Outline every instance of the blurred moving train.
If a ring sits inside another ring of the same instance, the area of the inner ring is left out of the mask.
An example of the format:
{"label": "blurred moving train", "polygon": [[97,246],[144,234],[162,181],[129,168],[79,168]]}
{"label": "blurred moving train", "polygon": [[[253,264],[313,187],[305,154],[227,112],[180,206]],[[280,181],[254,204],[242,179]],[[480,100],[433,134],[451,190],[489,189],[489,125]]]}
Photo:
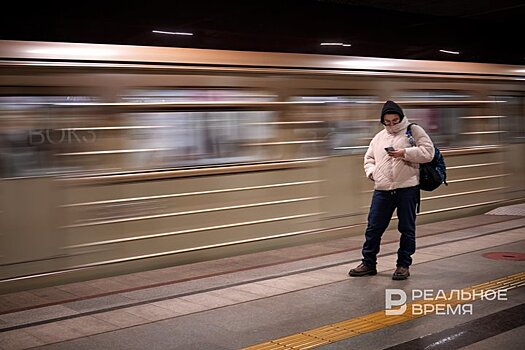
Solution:
{"label": "blurred moving train", "polygon": [[3,291],[178,264],[363,233],[373,184],[365,178],[362,167],[363,155],[372,136],[382,128],[378,115],[384,100],[393,99],[405,109],[408,119],[423,126],[443,151],[447,163],[449,186],[424,193],[419,223],[476,214],[507,203],[525,200],[525,66],[402,60],[356,57],[64,43],[0,41],[0,287]]}

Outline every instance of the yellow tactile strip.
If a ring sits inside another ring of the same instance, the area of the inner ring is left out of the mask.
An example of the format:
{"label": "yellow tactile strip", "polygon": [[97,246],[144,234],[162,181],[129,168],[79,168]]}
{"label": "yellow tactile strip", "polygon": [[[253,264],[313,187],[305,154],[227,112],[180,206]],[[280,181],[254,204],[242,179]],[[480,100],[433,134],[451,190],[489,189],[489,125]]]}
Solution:
{"label": "yellow tactile strip", "polygon": [[[419,304],[419,305],[440,303],[450,305],[454,305],[468,302],[465,300],[461,300],[457,298],[458,294],[457,290],[454,292],[449,292],[444,298],[420,301],[407,304],[407,311],[401,315],[386,315],[384,310],[376,312],[366,315],[313,329],[248,347],[243,350],[297,350],[310,349],[335,342],[362,334],[370,332],[427,315],[428,314],[416,315],[409,314],[413,304]],[[525,285],[525,271],[491,281],[471,286],[458,291],[461,293],[477,292],[472,294],[479,299],[484,292],[490,291],[507,290],[519,287]]]}

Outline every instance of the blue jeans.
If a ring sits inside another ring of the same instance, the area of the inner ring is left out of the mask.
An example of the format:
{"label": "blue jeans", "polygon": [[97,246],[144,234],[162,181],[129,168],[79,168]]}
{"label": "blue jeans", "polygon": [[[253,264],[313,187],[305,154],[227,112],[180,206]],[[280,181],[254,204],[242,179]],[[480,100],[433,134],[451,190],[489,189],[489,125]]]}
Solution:
{"label": "blue jeans", "polygon": [[404,188],[388,191],[383,191],[375,190],[373,196],[368,219],[368,223],[365,235],[365,241],[362,251],[363,258],[362,260],[363,264],[369,267],[376,267],[377,255],[380,250],[380,244],[382,236],[389,224],[395,209],[397,208],[398,222],[398,230],[401,234],[399,247],[398,251],[397,266],[409,267],[412,263],[411,255],[416,251],[415,234],[416,208],[420,199],[420,193],[419,186]]}

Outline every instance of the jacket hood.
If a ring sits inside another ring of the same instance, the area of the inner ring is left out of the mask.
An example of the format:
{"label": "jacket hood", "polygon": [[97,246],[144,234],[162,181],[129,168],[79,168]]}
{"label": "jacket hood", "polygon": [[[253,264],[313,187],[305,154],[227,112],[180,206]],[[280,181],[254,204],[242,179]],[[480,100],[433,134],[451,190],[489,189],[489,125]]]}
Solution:
{"label": "jacket hood", "polygon": [[390,113],[397,114],[400,116],[400,120],[402,121],[404,117],[404,115],[403,111],[400,106],[396,103],[392,101],[388,100],[383,106],[381,114],[381,123],[384,123],[384,115]]}

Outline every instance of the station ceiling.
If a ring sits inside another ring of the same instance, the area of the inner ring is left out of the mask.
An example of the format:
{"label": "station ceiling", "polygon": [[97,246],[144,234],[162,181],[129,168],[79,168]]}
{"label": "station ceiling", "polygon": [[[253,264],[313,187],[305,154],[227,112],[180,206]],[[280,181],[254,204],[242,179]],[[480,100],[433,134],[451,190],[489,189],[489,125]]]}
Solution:
{"label": "station ceiling", "polygon": [[[121,3],[106,1],[73,2],[69,3],[48,1],[11,3],[12,9],[8,11],[4,9],[0,15],[0,39],[97,43],[258,51],[286,52],[413,59],[482,62],[525,65],[525,42],[521,23],[525,18],[525,2],[506,0],[453,1],[449,0],[407,1],[367,0],[206,1],[193,0],[189,1],[157,1]],[[152,32],[155,31],[194,33],[192,35],[170,35]],[[335,46],[320,45],[327,42],[347,44]],[[460,54],[447,53],[439,50],[455,52]]]}

